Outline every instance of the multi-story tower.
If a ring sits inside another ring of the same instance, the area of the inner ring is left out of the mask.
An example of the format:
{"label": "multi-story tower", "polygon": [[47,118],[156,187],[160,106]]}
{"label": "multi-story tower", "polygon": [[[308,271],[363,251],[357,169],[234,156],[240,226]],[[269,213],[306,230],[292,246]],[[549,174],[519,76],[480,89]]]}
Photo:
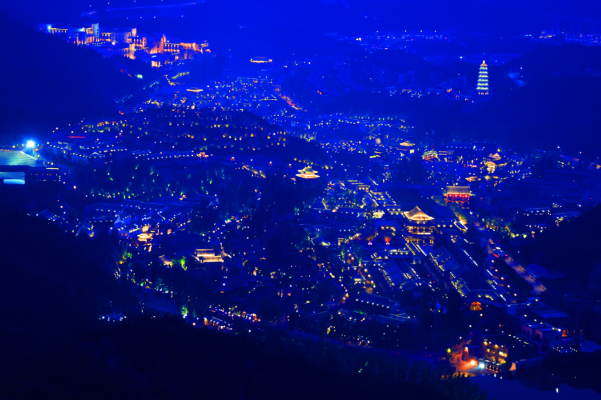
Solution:
{"label": "multi-story tower", "polygon": [[477,86],[477,91],[479,95],[488,95],[489,93],[488,78],[488,67],[484,60],[483,62],[480,66],[478,79]]}

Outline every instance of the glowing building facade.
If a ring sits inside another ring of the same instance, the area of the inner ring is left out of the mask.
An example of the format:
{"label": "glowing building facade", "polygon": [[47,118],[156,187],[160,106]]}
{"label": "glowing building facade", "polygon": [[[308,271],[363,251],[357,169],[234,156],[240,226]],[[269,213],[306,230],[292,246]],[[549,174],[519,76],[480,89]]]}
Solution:
{"label": "glowing building facade", "polygon": [[471,192],[471,188],[468,186],[447,186],[445,193],[445,201],[448,205],[448,203],[454,203],[459,204],[462,208],[469,207]]}
{"label": "glowing building facade", "polygon": [[88,27],[73,28],[69,25],[47,24],[39,24],[39,30],[45,33],[58,36],[70,43],[78,45],[89,45],[105,57],[122,56],[134,59],[139,58],[150,63],[156,68],[180,60],[193,59],[197,54],[210,53],[208,41],[198,43],[194,42],[184,42],[177,40],[169,41],[165,35],[149,36],[139,36],[136,28],[126,29],[100,30],[98,22]]}
{"label": "glowing building facade", "polygon": [[84,44],[90,44],[99,41],[100,37],[99,25],[95,23],[88,27],[83,27],[75,28],[65,24],[39,24],[38,27],[39,31],[49,34],[58,36],[62,38],[67,42],[79,45]]}
{"label": "glowing building facade", "polygon": [[405,224],[406,233],[405,234],[405,239],[409,242],[414,242],[419,244],[432,245],[434,242],[435,235],[438,231],[434,222],[435,218],[427,214],[416,205],[412,210],[403,213],[406,219]]}
{"label": "glowing building facade", "polygon": [[316,171],[314,170],[309,166],[308,166],[303,169],[298,171],[300,173],[295,176],[302,178],[303,179],[314,179],[319,178]]}

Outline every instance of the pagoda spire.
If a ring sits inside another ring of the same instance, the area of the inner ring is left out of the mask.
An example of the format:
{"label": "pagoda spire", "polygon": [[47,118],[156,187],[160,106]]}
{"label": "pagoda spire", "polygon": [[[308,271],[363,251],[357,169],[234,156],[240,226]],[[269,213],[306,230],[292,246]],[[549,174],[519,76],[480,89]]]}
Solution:
{"label": "pagoda spire", "polygon": [[488,78],[488,67],[484,60],[483,62],[480,66],[478,79],[477,86],[477,91],[479,95],[488,95],[489,93]]}

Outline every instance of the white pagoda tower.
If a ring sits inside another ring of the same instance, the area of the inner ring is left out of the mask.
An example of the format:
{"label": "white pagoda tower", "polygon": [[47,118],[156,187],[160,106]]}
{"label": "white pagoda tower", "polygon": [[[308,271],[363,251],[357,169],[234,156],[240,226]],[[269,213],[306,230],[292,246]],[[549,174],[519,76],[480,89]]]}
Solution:
{"label": "white pagoda tower", "polygon": [[480,66],[478,80],[477,85],[477,89],[478,95],[489,95],[488,76],[488,67],[484,60],[483,62]]}

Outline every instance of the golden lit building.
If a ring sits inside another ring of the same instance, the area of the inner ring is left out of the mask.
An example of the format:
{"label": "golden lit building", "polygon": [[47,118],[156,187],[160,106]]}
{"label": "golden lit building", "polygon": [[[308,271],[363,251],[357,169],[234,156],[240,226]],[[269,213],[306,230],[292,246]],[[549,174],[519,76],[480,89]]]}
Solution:
{"label": "golden lit building", "polygon": [[494,173],[497,169],[504,167],[507,165],[507,161],[501,156],[497,153],[493,154],[489,154],[487,158],[485,159],[484,164],[488,173],[490,174]]}
{"label": "golden lit building", "polygon": [[[208,41],[198,43],[194,42],[182,42],[178,40],[170,42],[165,35],[149,36],[150,37],[138,36],[137,28],[123,29],[100,30],[98,22],[86,27],[74,28],[68,25],[50,24],[39,24],[39,30],[45,33],[62,37],[65,41],[79,45],[91,45],[105,57],[120,55],[131,58],[137,58],[136,52],[143,52],[140,58],[149,62],[152,66],[159,67],[174,61],[192,59],[198,54],[210,53]],[[158,60],[145,57],[143,53],[154,55],[160,54],[167,56]]]}
{"label": "golden lit building", "polygon": [[87,27],[81,27],[77,28],[64,24],[38,24],[38,30],[47,34],[55,35],[61,37],[66,41],[77,45],[94,43],[100,41],[100,32],[98,23],[94,23]]}
{"label": "golden lit building", "polygon": [[406,219],[405,224],[406,233],[405,238],[407,241],[430,245],[434,243],[434,236],[438,231],[434,222],[435,218],[427,214],[416,205],[413,209],[403,213]]}
{"label": "golden lit building", "polygon": [[308,166],[303,169],[298,171],[300,173],[295,176],[305,179],[315,179],[320,177],[317,175],[317,171],[313,170],[311,166]]}
{"label": "golden lit building", "polygon": [[206,263],[223,263],[223,258],[222,254],[216,254],[215,249],[197,249],[192,255],[197,261],[203,264]]}
{"label": "golden lit building", "polygon": [[150,54],[175,54],[177,59],[192,59],[194,54],[199,53],[201,54],[206,52],[210,53],[209,45],[207,41],[201,43],[191,42],[179,42],[181,41],[170,42],[167,38],[165,34],[160,37],[148,38],[145,37],[141,38],[134,38],[135,42],[138,42],[146,48]]}
{"label": "golden lit building", "polygon": [[137,37],[137,28],[122,30],[112,29],[114,30],[108,30],[100,32],[99,39],[96,41],[100,41],[114,43],[127,43],[127,44],[131,43],[133,37]]}
{"label": "golden lit building", "polygon": [[401,146],[399,150],[403,153],[413,154],[414,153],[416,149],[416,145],[413,143],[409,141],[405,141],[400,144],[400,146]]}

